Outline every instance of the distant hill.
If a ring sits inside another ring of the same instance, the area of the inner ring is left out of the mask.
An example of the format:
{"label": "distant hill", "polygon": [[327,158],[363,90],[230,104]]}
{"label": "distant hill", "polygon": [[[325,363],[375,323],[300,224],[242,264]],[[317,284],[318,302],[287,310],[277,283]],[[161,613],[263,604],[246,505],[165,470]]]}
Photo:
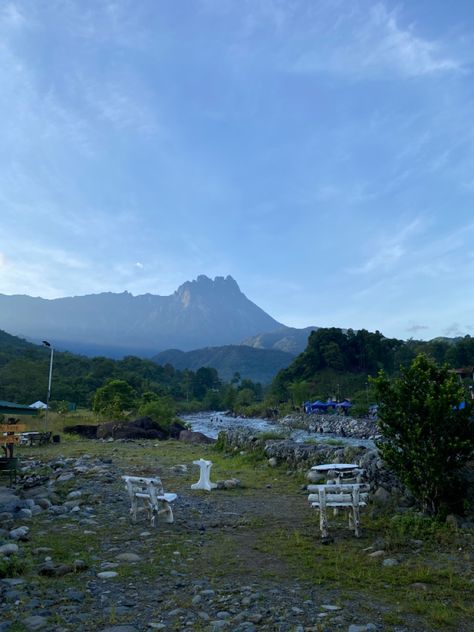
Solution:
{"label": "distant hill", "polygon": [[177,348],[185,351],[210,346],[238,344],[241,340],[265,331],[272,331],[283,326],[246,297],[232,277],[217,277],[213,280],[201,274],[196,280],[184,283],[171,296],[161,296],[149,294],[134,296],[127,292],[119,294],[105,293],[49,300],[21,295],[0,295],[0,329],[36,342],[46,339],[51,341],[55,348],[91,355],[103,354],[113,358],[132,354],[148,358],[162,349]]}
{"label": "distant hill", "polygon": [[161,365],[169,364],[180,370],[189,369],[195,371],[202,367],[211,367],[216,369],[223,380],[230,381],[236,372],[243,378],[247,378],[263,384],[269,384],[279,370],[287,367],[294,360],[294,354],[289,353],[275,349],[258,349],[247,346],[228,345],[219,347],[211,347],[185,352],[173,348],[153,356],[152,360]]}
{"label": "distant hill", "polygon": [[270,349],[277,350],[296,355],[304,351],[307,345],[309,336],[311,332],[317,330],[317,327],[308,327],[300,329],[288,327],[280,327],[274,331],[267,333],[261,333],[257,335],[249,337],[242,341],[241,344],[258,349]]}

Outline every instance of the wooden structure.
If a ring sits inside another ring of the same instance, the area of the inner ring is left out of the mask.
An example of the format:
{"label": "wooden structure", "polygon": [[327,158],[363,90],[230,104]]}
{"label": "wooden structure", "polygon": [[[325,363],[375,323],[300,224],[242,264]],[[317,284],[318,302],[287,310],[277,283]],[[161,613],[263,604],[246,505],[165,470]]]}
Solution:
{"label": "wooden structure", "polygon": [[164,514],[166,523],[173,523],[174,519],[171,504],[178,496],[174,493],[165,493],[163,489],[162,480],[158,477],[149,478],[132,476],[122,476],[129,495],[131,505],[130,512],[133,522],[137,522],[138,512],[142,509],[146,510],[152,526],[156,526],[156,519],[158,515]]}
{"label": "wooden structure", "polygon": [[356,538],[360,535],[359,531],[360,521],[360,507],[366,506],[369,488],[367,484],[354,483],[352,484],[337,484],[315,485],[308,486],[311,492],[307,498],[313,508],[319,511],[321,536],[324,538],[328,538],[328,529],[327,508],[340,509],[347,509],[349,512],[349,528],[354,530]]}
{"label": "wooden structure", "polygon": [[15,445],[20,443],[20,432],[25,429],[25,425],[17,423],[12,417],[7,424],[0,424],[0,445],[2,446],[5,456],[0,459],[0,472],[4,472],[9,473],[10,487],[15,479],[16,482],[18,463],[18,458],[14,457],[13,451]]}

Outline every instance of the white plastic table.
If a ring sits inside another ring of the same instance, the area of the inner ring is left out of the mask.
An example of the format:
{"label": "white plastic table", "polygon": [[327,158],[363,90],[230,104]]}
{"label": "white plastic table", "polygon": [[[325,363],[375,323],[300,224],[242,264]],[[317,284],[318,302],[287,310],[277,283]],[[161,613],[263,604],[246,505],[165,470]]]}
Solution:
{"label": "white plastic table", "polygon": [[[322,464],[311,467],[311,470],[323,474],[327,474],[334,471],[335,476],[335,482],[339,484],[339,483],[343,482],[346,477],[352,478],[353,472],[355,472],[354,476],[359,479],[364,472],[357,464],[351,463],[331,463],[327,464]],[[331,480],[334,480],[332,477]]]}
{"label": "white plastic table", "polygon": [[210,472],[212,465],[212,461],[206,460],[201,458],[201,459],[193,461],[193,464],[200,466],[200,474],[199,481],[196,483],[191,485],[191,489],[201,489],[209,491],[217,487],[217,484],[210,482]]}
{"label": "white plastic table", "polygon": [[359,467],[357,464],[351,463],[333,463],[329,464],[324,464],[318,465],[311,467],[311,470],[319,472],[336,471],[341,472],[350,471]]}

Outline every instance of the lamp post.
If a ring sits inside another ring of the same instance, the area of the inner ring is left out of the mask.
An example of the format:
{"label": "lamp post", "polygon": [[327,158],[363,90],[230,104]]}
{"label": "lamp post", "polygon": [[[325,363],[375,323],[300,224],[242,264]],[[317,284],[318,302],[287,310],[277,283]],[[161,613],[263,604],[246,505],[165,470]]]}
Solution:
{"label": "lamp post", "polygon": [[49,373],[48,386],[45,419],[45,432],[48,428],[48,421],[49,403],[51,391],[52,373],[53,361],[54,349],[48,341],[44,340],[42,342],[44,346],[45,346],[51,349],[50,360]]}

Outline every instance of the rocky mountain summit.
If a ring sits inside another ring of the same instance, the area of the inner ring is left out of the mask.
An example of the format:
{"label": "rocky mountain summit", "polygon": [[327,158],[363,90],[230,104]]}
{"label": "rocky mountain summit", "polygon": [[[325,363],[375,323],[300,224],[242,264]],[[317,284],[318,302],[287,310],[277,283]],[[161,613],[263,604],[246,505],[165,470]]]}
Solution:
{"label": "rocky mountain summit", "polygon": [[185,351],[205,347],[240,343],[244,338],[283,327],[279,323],[245,296],[234,279],[230,276],[211,279],[201,274],[196,280],[185,282],[172,295],[164,296],[149,294],[134,296],[128,292],[120,293],[104,293],[47,300],[43,298],[19,295],[9,296],[0,294],[0,329],[38,342],[45,338],[54,340],[56,348],[89,355],[103,355],[115,357],[131,354],[148,357],[164,349],[175,348]]}

